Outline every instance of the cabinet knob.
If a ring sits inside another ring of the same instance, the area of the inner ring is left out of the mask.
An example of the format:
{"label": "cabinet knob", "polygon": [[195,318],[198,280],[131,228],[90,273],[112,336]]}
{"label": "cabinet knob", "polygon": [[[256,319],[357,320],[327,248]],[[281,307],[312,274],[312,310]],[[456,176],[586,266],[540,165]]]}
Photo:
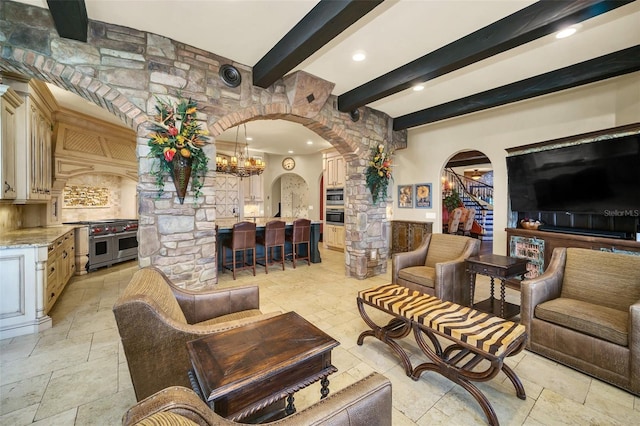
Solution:
{"label": "cabinet knob", "polygon": [[5,188],[4,193],[10,192],[15,192],[15,189],[6,181],[4,182]]}

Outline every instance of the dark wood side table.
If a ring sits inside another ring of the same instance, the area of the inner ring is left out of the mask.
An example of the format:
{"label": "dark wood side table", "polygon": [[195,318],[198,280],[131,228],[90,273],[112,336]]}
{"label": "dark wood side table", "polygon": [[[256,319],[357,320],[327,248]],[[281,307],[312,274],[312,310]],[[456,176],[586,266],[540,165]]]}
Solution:
{"label": "dark wood side table", "polygon": [[[331,363],[331,352],[338,342],[293,311],[281,315],[207,336],[187,343],[188,352],[193,368],[190,374],[192,385],[215,412],[233,421],[270,420],[295,412],[293,393],[319,380],[322,384],[321,399],[329,394],[327,376],[338,370]],[[274,404],[286,398],[288,403],[283,413],[279,408],[285,404]],[[277,412],[269,412],[272,407],[277,407]]]}
{"label": "dark wood side table", "polygon": [[[527,259],[491,254],[472,257],[466,259],[466,266],[467,270],[470,274],[470,283],[471,307],[481,311],[488,312],[506,319],[510,318],[518,314],[520,310],[519,306],[505,301],[505,287],[508,286],[515,289],[520,290],[519,283],[515,278],[527,272]],[[490,294],[489,298],[475,304],[473,303],[475,290],[476,274],[489,276],[491,280]],[[500,287],[500,299],[495,299],[494,285],[494,281],[497,277],[501,282]]]}

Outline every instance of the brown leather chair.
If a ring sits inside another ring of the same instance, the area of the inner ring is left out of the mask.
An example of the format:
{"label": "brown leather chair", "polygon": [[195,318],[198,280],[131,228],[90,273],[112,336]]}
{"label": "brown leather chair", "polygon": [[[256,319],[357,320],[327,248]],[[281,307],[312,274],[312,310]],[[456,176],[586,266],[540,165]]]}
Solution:
{"label": "brown leather chair", "polygon": [[471,230],[473,226],[474,220],[475,220],[476,210],[472,208],[466,210],[466,214],[464,217],[464,221],[461,219],[458,230],[458,233],[467,236],[471,236]]}
{"label": "brown leather chair", "polygon": [[[372,374],[300,411],[274,422],[262,423],[269,425],[327,425],[364,426],[390,426],[392,422],[392,397],[390,380],[378,373]],[[123,417],[123,426],[130,426],[142,423],[152,425],[191,425],[195,424],[204,426],[235,425],[241,424],[224,418],[215,413],[190,389],[183,387],[169,387],[149,397],[130,408]]]}
{"label": "brown leather chair", "polygon": [[[264,247],[264,257],[257,259],[257,264],[264,264],[266,273],[268,274],[268,266],[280,263],[282,266],[282,270],[285,270],[285,221],[274,220],[267,223],[263,233],[258,233],[256,239],[256,245]],[[273,253],[274,248],[280,248],[280,253],[279,258],[274,258]]]}
{"label": "brown leather chair", "polygon": [[[286,241],[292,244],[292,251],[290,254],[292,259],[293,267],[296,268],[296,260],[307,260],[308,265],[310,265],[310,231],[311,221],[308,219],[304,219],[296,219],[293,223],[293,227],[291,232],[286,234]],[[306,245],[306,256],[301,254],[301,245]]]}
{"label": "brown leather chair", "polygon": [[275,316],[278,312],[263,315],[259,309],[259,290],[257,286],[247,286],[211,291],[193,291],[180,288],[170,282],[164,273],[155,267],[146,267],[136,272],[114,306],[113,310],[136,396],[138,401],[169,386],[190,386],[188,371],[191,367],[187,351],[186,342],[214,333]]}
{"label": "brown leather chair", "polygon": [[465,306],[470,306],[470,278],[466,268],[465,259],[479,254],[480,241],[469,237],[446,234],[428,234],[418,248],[409,252],[394,254],[392,258],[392,283],[404,286],[414,290]]}
{"label": "brown leather chair", "polygon": [[[230,239],[223,241],[222,246],[222,271],[229,269],[233,271],[233,278],[236,279],[236,271],[248,269],[252,269],[254,277],[256,274],[256,225],[254,222],[240,222],[233,225],[232,234]],[[231,250],[231,267],[227,263],[227,249]],[[241,261],[239,264],[236,258],[238,252],[241,252]],[[251,259],[250,263],[247,263],[247,257],[250,250]]]}
{"label": "brown leather chair", "polygon": [[461,218],[464,209],[462,207],[458,207],[451,212],[449,216],[449,220],[447,229],[448,233],[452,234],[456,234],[458,231]]}
{"label": "brown leather chair", "polygon": [[546,271],[540,276],[522,281],[521,323],[528,329],[527,349],[588,374],[640,396],[640,256],[579,248],[555,248]]}

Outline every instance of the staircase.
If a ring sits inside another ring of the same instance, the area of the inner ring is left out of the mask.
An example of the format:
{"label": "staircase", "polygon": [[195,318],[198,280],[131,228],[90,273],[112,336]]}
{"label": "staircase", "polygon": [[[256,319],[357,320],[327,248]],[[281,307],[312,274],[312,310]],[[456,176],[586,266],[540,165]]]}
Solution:
{"label": "staircase", "polygon": [[482,228],[482,232],[478,234],[478,238],[483,241],[493,241],[493,187],[482,182],[457,174],[452,169],[446,168],[444,174],[445,181],[448,185],[443,193],[443,198],[449,194],[454,189],[457,191],[465,208],[472,208],[476,210],[475,221]]}

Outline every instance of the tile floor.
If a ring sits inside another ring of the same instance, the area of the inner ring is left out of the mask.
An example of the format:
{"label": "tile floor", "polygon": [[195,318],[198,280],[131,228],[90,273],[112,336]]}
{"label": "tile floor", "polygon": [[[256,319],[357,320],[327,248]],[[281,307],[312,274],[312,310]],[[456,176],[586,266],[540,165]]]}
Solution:
{"label": "tile floor", "polygon": [[[125,410],[136,402],[111,308],[138,265],[132,261],[73,278],[52,311],[53,327],[39,334],[0,340],[0,425],[118,425]],[[365,280],[346,278],[343,271],[344,254],[322,249],[322,263],[300,266],[294,271],[289,263],[285,272],[273,268],[267,276],[261,268],[255,277],[245,270],[235,282],[228,273],[221,276],[220,287],[252,283],[259,284],[262,311],[296,311],[342,343],[334,351],[334,364],[340,371],[330,377],[332,393],[376,370],[393,381],[393,425],[485,425],[486,420],[480,407],[466,391],[436,373],[424,373],[417,382],[406,377],[398,361],[385,345],[372,338],[367,338],[362,346],[357,346],[356,338],[366,327],[359,315],[354,301],[358,290],[391,281],[388,274]],[[506,376],[501,373],[490,382],[478,384],[493,406],[502,425],[621,425],[640,424],[640,398],[526,351],[507,360],[521,379],[527,392],[527,400],[519,400]],[[317,384],[296,394],[296,405],[299,410],[317,400],[320,391]],[[404,345],[414,359],[423,355],[408,338]],[[477,300],[488,293],[488,281],[479,278]],[[510,291],[508,298],[518,302],[519,294]]]}

